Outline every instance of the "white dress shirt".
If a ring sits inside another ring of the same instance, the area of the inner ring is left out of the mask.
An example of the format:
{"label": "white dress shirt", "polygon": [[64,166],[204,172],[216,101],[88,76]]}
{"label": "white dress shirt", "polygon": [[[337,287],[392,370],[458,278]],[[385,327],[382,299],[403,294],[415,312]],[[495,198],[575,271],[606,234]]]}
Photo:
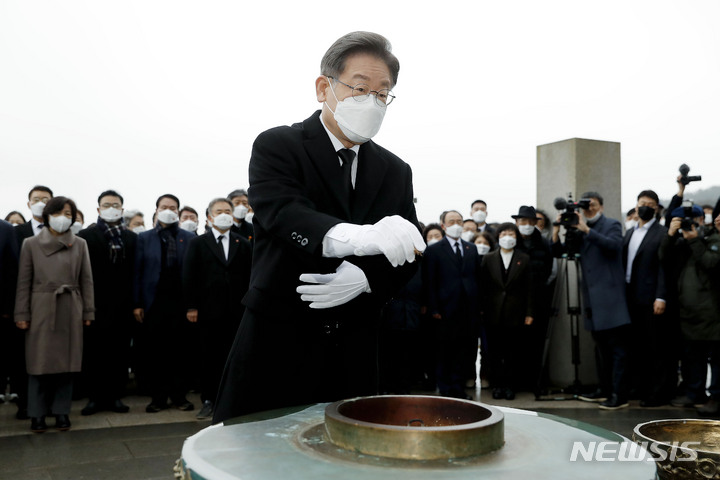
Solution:
{"label": "white dress shirt", "polygon": [[217,243],[219,236],[223,234],[224,238],[221,241],[225,256],[225,260],[227,261],[229,254],[229,243],[230,229],[224,233],[218,231],[214,226],[212,230],[216,243]]}
{"label": "white dress shirt", "polygon": [[456,239],[454,239],[446,235],[445,238],[449,243],[451,247],[454,254],[456,254],[456,250],[459,249],[462,257],[463,255],[464,257],[464,253],[462,245],[461,240],[460,238]]}
{"label": "white dress shirt", "polygon": [[[358,158],[360,145],[354,145],[349,149],[355,151],[355,156],[352,162],[351,167],[351,181],[354,189],[355,188],[356,182],[358,163]],[[322,119],[322,115],[320,115],[320,119],[321,123],[325,129],[331,141],[336,152],[346,148],[338,138],[334,136],[324,123]],[[343,162],[338,154],[338,159],[340,167],[342,167]]]}
{"label": "white dress shirt", "polygon": [[626,276],[625,280],[628,285],[631,281],[632,269],[634,259],[641,244],[650,227],[654,224],[656,218],[653,218],[642,226],[643,227],[636,226],[629,241],[628,248],[626,271]]}
{"label": "white dress shirt", "polygon": [[514,252],[514,250],[512,250],[508,252],[502,251],[504,250],[500,249],[500,252],[503,263],[506,271],[510,269],[509,268]]}
{"label": "white dress shirt", "polygon": [[39,225],[44,225],[33,217],[31,219],[31,223],[33,231],[33,235],[37,235],[41,232],[43,227]]}

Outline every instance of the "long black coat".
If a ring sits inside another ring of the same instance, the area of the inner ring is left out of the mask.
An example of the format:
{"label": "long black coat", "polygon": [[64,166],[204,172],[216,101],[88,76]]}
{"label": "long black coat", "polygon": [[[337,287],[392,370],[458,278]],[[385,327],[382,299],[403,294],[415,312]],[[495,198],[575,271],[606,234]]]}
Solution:
{"label": "long black coat", "polygon": [[484,321],[491,325],[509,327],[515,327],[523,325],[526,316],[535,316],[535,305],[536,301],[529,256],[515,249],[509,265],[507,276],[503,276],[504,266],[499,249],[483,256],[481,281],[483,287]]}
{"label": "long black coat", "polygon": [[[250,287],[242,302],[247,308],[226,367],[215,411],[214,422],[255,411],[329,400],[370,392],[376,373],[376,351],[377,327],[382,305],[415,274],[417,261],[394,268],[383,255],[337,258],[322,258],[322,242],[328,230],[339,223],[372,224],[387,216],[400,215],[417,226],[410,167],[392,153],[369,140],[360,147],[353,205],[343,193],[343,180],[338,156],[328,135],[320,121],[318,111],[301,123],[269,130],[261,134],[254,143],[249,168],[249,200],[255,212],[253,223],[255,238]],[[346,304],[330,309],[311,309],[296,291],[300,275],[306,273],[332,274],[344,260],[356,265],[365,273],[372,293],[363,293]]]}
{"label": "long black coat", "polygon": [[13,230],[19,227],[14,227],[9,223],[0,219],[0,318],[12,316],[15,302],[15,294],[18,269],[18,250],[17,246],[16,235]]}

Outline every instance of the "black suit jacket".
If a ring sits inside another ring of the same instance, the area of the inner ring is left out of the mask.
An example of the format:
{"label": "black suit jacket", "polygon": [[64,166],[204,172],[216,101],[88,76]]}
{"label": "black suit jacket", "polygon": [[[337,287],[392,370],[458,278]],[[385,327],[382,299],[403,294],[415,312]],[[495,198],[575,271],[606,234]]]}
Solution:
{"label": "black suit jacket", "polygon": [[233,337],[245,308],[237,308],[237,299],[242,297],[248,290],[252,257],[252,247],[249,241],[235,233],[230,232],[228,258],[227,262],[221,254],[212,230],[190,241],[183,266],[183,291],[187,309],[198,309],[198,324],[204,328],[224,330]]}
{"label": "black suit jacket", "polygon": [[[662,240],[667,234],[667,229],[656,221],[650,227],[644,237],[633,260],[632,268],[631,281],[629,286],[627,300],[629,304],[644,305],[652,305],[655,299],[667,300],[667,293],[664,269],[659,259],[659,250]],[[623,251],[623,266],[627,268],[629,242],[636,230],[632,229],[625,233]]]}
{"label": "black suit jacket", "polygon": [[232,224],[231,231],[239,235],[252,243],[254,238],[254,229],[252,223],[242,220],[238,225]]}
{"label": "black suit jacket", "polygon": [[456,318],[459,312],[467,312],[467,319],[475,320],[479,319],[479,294],[481,266],[482,259],[474,245],[462,240],[463,254],[462,265],[457,260],[456,255],[447,237],[426,249],[423,260],[423,282],[426,287],[428,314],[439,314],[445,319],[451,320]]}
{"label": "black suit jacket", "polygon": [[109,242],[100,228],[95,225],[78,232],[78,236],[86,240],[90,257],[93,279],[96,316],[96,321],[102,322],[105,318],[120,318],[132,320],[133,298],[133,272],[137,234],[127,229],[123,230],[121,237],[123,244],[123,250],[116,263],[111,262]]}
{"label": "black suit jacket", "polygon": [[526,316],[535,317],[536,294],[533,282],[529,256],[515,249],[506,275],[503,274],[505,269],[499,249],[484,255],[482,265],[482,276],[484,312],[484,321],[490,324],[507,327],[511,327],[523,325]]}
{"label": "black suit jacket", "polygon": [[24,224],[19,225],[16,227],[14,227],[14,231],[16,238],[19,252],[23,242],[27,238],[33,237],[34,233],[31,221],[29,221]]}
{"label": "black suit jacket", "polygon": [[14,310],[16,287],[18,271],[18,252],[16,234],[14,230],[18,228],[3,220],[0,220],[0,317],[6,316],[11,317]]}
{"label": "black suit jacket", "polygon": [[[342,259],[322,257],[322,242],[328,230],[339,223],[372,224],[387,216],[399,215],[418,226],[413,200],[412,174],[409,166],[393,154],[371,141],[364,143],[359,150],[357,174],[353,207],[342,192],[343,182],[338,157],[326,132],[319,119],[320,110],[303,122],[289,127],[278,127],[262,133],[255,141],[249,167],[249,194],[255,214],[253,218],[255,238],[250,288],[243,301],[247,307],[276,318],[306,316],[316,319],[321,316],[334,317],[348,315],[355,318],[363,311],[373,311],[377,314],[381,306],[412,277],[417,268],[417,261],[394,268],[383,255],[358,257],[352,256]],[[373,293],[364,293],[345,305],[324,311],[311,310],[296,291],[302,273],[333,273],[344,259],[363,269]]]}

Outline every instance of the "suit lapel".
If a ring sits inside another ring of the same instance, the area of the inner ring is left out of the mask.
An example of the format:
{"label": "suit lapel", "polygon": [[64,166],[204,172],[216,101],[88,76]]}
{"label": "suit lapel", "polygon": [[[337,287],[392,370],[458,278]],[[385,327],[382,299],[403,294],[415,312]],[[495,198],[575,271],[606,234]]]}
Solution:
{"label": "suit lapel", "polygon": [[504,266],[502,260],[499,251],[488,253],[488,265],[489,271],[495,282],[499,285],[504,285],[503,276],[503,272]]}
{"label": "suit lapel", "polygon": [[239,236],[231,233],[229,240],[229,247],[228,258],[227,263],[230,264],[233,259],[239,248]]}
{"label": "suit lapel", "polygon": [[360,222],[364,219],[368,212],[383,183],[386,170],[388,169],[387,161],[381,156],[378,148],[372,141],[368,141],[360,147],[357,163],[357,173],[355,185],[355,194],[351,218],[356,222]]}
{"label": "suit lapel", "polygon": [[[210,231],[203,235],[203,240],[207,243],[209,248],[213,253],[216,258],[224,265],[225,263],[225,259],[220,253],[218,245],[213,233]],[[228,233],[229,235],[229,230]]]}
{"label": "suit lapel", "polygon": [[458,264],[456,255],[453,247],[446,236],[443,241],[442,249],[448,257],[448,261],[454,265],[459,270],[461,270],[461,266]]}
{"label": "suit lapel", "polygon": [[509,284],[516,278],[523,266],[523,261],[519,257],[516,251],[514,251],[510,261],[507,274],[507,279],[505,285]]}
{"label": "suit lapel", "polygon": [[339,158],[333,147],[332,143],[320,121],[318,112],[303,122],[303,127],[307,134],[307,138],[304,142],[304,147],[309,157],[316,167],[327,187],[342,207],[347,219],[350,219],[349,199],[345,197],[343,184],[342,171]]}

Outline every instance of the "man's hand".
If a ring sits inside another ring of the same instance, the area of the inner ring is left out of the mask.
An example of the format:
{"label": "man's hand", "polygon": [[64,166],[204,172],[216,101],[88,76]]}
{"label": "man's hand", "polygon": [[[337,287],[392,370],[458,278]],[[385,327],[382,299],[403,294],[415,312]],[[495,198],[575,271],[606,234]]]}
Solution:
{"label": "man's hand", "polygon": [[552,238],[552,242],[556,244],[559,240],[560,223],[562,215],[562,214],[559,213],[556,218],[555,222],[553,223]]}
{"label": "man's hand", "polygon": [[690,231],[684,230],[682,232],[683,238],[687,240],[693,239],[698,237],[698,233],[695,226],[696,225],[692,225],[692,229]]}
{"label": "man's hand", "polygon": [[144,309],[140,308],[137,308],[132,311],[137,322],[142,323],[143,323],[144,317]]}
{"label": "man's hand", "polygon": [[84,320],[83,322],[84,326],[89,327],[92,323],[92,321],[90,320]]}
{"label": "man's hand", "polygon": [[24,321],[18,321],[20,322],[16,322],[17,329],[18,328],[22,330],[26,330],[29,328],[30,324],[30,322]]}
{"label": "man's hand", "polygon": [[526,316],[525,319],[524,324],[527,326],[533,325],[532,324],[534,320],[532,316]]}
{"label": "man's hand", "polygon": [[198,310],[196,309],[189,309],[186,315],[188,321],[192,323],[196,323],[198,318]]}
{"label": "man's hand", "polygon": [[403,265],[406,261],[412,263],[415,259],[416,253],[422,253],[426,247],[421,234],[415,225],[398,215],[393,215],[382,219],[373,225],[365,225],[357,236],[350,241],[355,249],[354,254],[360,256],[384,254],[393,267]]}
{"label": "man's hand", "polygon": [[678,217],[674,217],[671,221],[671,222],[668,229],[668,236],[674,236],[680,228],[681,224],[682,218]]}
{"label": "man's hand", "polygon": [[330,308],[347,303],[364,292],[370,292],[368,281],[363,271],[358,267],[344,260],[334,274],[303,274],[298,278],[302,282],[311,283],[316,285],[301,285],[295,290],[301,294],[301,300],[310,302],[310,308],[319,309]]}
{"label": "man's hand", "polygon": [[586,222],[584,215],[582,215],[578,212],[575,212],[575,216],[576,215],[578,219],[578,224],[574,227],[578,230],[584,233],[589,233],[589,227]]}
{"label": "man's hand", "polygon": [[665,312],[666,302],[661,300],[656,299],[654,302],[653,307],[653,311],[654,315],[661,315]]}
{"label": "man's hand", "polygon": [[434,313],[433,315],[432,313],[432,318],[437,320],[441,320],[442,318],[441,314],[439,313]]}

